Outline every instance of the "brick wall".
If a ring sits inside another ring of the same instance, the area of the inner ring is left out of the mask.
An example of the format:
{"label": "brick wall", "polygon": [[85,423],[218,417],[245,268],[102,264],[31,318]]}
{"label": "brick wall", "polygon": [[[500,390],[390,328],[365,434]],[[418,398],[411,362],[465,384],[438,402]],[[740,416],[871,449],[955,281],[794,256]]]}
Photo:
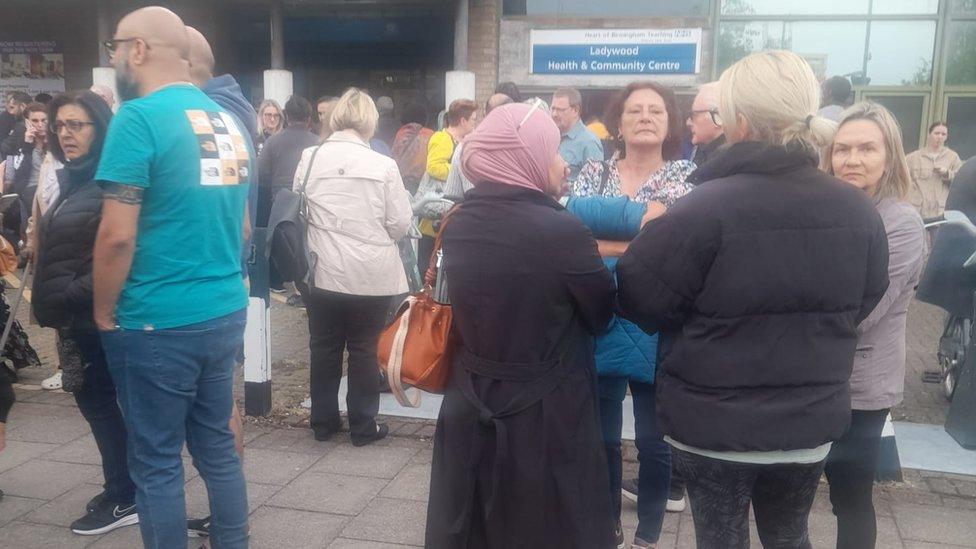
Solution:
{"label": "brick wall", "polygon": [[501,0],[469,0],[468,63],[468,70],[475,73],[476,83],[476,99],[479,104],[484,104],[493,92],[498,80],[499,24],[501,9]]}

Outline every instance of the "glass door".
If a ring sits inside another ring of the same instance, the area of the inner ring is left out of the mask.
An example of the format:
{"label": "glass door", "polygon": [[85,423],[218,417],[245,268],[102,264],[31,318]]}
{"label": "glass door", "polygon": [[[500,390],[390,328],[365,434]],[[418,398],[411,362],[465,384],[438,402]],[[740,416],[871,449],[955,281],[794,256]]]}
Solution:
{"label": "glass door", "polygon": [[901,126],[904,148],[907,154],[918,149],[924,142],[926,115],[928,111],[930,97],[928,93],[903,93],[876,91],[863,91],[858,94],[860,100],[870,100],[885,106],[895,117]]}
{"label": "glass door", "polygon": [[949,125],[949,140],[947,145],[958,153],[963,160],[976,156],[976,91],[966,93],[949,93],[945,94],[943,107],[946,114],[945,119]]}

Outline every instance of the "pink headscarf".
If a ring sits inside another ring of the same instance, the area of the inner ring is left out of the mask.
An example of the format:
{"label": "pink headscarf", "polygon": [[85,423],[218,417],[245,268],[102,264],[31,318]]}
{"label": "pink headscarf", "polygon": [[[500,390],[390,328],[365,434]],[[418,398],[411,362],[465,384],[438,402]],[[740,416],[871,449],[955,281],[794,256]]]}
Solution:
{"label": "pink headscarf", "polygon": [[524,104],[509,104],[494,109],[464,141],[461,162],[462,171],[475,186],[487,182],[505,184],[544,191],[549,183],[549,167],[558,150],[560,139],[560,132],[552,120],[546,113],[545,109]]}

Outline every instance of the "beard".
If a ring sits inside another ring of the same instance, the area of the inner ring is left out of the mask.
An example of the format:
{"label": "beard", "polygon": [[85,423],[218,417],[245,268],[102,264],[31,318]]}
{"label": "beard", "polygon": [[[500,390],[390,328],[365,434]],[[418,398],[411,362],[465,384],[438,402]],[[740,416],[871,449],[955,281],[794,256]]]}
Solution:
{"label": "beard", "polygon": [[128,63],[126,63],[116,69],[116,87],[119,97],[122,102],[137,98],[140,96],[138,84],[133,77],[129,69]]}

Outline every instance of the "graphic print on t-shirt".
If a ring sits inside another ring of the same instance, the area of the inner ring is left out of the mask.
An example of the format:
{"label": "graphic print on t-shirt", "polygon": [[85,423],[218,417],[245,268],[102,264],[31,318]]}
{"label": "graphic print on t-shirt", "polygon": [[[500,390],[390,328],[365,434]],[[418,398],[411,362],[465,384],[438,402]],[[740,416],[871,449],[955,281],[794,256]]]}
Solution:
{"label": "graphic print on t-shirt", "polygon": [[249,182],[249,152],[245,141],[236,123],[228,113],[199,110],[185,110],[186,115],[198,139],[200,147],[201,177],[201,185],[213,186],[220,185],[235,185]]}

